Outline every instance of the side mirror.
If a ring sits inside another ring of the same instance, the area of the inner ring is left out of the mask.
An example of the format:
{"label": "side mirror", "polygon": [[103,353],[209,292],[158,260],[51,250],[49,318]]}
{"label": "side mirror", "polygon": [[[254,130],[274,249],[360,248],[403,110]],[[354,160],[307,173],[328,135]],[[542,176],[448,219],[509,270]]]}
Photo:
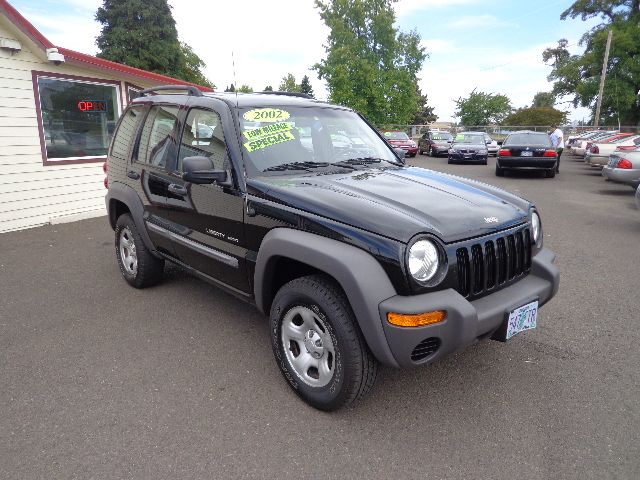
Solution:
{"label": "side mirror", "polygon": [[405,163],[406,152],[407,151],[401,148],[393,148],[394,152],[398,158],[402,163]]}
{"label": "side mirror", "polygon": [[182,168],[183,172],[182,176],[183,180],[196,184],[211,184],[216,183],[222,186],[230,186],[230,176],[228,172],[224,170],[215,170],[211,161],[208,157],[198,156],[183,158]]}
{"label": "side mirror", "polygon": [[489,145],[493,142],[491,140],[486,140],[486,145]]}

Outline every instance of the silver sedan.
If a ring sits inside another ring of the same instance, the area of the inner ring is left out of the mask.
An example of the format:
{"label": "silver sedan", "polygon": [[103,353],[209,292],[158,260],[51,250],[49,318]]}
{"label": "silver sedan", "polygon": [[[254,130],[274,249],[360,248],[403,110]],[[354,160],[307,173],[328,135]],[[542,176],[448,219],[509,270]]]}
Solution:
{"label": "silver sedan", "polygon": [[629,151],[614,152],[610,155],[608,164],[602,169],[602,175],[609,180],[630,185],[636,189],[640,183],[640,149]]}

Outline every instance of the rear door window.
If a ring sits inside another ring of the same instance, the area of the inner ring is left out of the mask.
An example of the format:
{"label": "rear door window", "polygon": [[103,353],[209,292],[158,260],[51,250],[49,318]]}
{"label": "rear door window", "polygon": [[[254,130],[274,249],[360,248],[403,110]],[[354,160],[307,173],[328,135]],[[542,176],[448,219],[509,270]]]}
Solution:
{"label": "rear door window", "polygon": [[176,154],[177,148],[175,140],[175,128],[177,123],[179,107],[161,105],[152,107],[142,130],[138,151],[137,158],[140,162],[163,168],[167,165],[167,160]]}

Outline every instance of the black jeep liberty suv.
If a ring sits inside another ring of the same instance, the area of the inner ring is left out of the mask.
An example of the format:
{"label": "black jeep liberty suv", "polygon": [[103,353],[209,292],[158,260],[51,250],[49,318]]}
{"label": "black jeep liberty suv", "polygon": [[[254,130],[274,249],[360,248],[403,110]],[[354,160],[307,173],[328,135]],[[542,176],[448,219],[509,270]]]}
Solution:
{"label": "black jeep liberty suv", "polygon": [[401,368],[429,363],[485,337],[505,341],[513,335],[536,326],[538,308],[555,296],[560,276],[553,263],[555,255],[544,247],[540,216],[533,204],[502,190],[470,180],[405,165],[403,159],[365,119],[352,110],[307,98],[299,94],[269,93],[241,94],[203,93],[194,87],[167,86],[148,90],[130,104],[121,117],[108,154],[106,203],[115,238],[116,259],[126,281],[139,289],[161,281],[165,259],[251,303],[269,317],[271,341],[277,364],[290,386],[302,399],[318,409],[334,410],[364,396],[374,385],[378,363]]}

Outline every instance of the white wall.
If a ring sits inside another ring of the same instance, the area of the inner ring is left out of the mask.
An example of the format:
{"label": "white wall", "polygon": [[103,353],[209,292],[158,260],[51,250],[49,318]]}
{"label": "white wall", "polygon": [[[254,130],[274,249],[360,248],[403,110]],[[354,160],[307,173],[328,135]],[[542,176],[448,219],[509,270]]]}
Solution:
{"label": "white wall", "polygon": [[[106,191],[103,185],[104,176],[101,163],[43,166],[32,80],[32,70],[121,81],[121,96],[125,94],[123,79],[112,76],[101,70],[84,69],[67,63],[56,66],[46,60],[45,53],[20,32],[4,16],[0,16],[0,38],[10,38],[21,42],[22,50],[14,55],[0,48],[0,232],[15,230],[68,220],[105,214],[104,197]],[[134,82],[143,87],[151,86],[142,82]]]}

